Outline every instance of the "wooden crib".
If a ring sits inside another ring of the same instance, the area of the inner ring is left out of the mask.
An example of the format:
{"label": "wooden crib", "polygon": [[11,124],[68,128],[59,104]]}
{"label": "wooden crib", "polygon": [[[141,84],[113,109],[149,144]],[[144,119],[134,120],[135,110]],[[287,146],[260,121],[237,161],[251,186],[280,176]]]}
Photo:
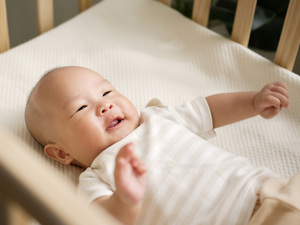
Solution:
{"label": "wooden crib", "polygon": [[[300,39],[300,23],[298,22],[300,17],[299,10],[299,1],[295,0],[291,0],[289,6],[277,51],[276,52],[276,56],[274,62],[279,65],[290,70],[292,70],[298,51]],[[252,23],[256,6],[257,0],[250,0],[248,1],[238,1],[238,3],[231,39],[247,47],[249,41]],[[38,29],[40,34],[45,32],[53,28],[53,0],[49,0],[45,1],[41,0],[36,0],[38,20]],[[203,26],[207,27],[211,2],[210,0],[195,0],[193,10],[192,19]],[[0,0],[0,7],[1,13],[0,22],[0,53],[9,50],[9,39],[7,19],[6,6],[5,0]],[[92,0],[79,0],[79,8],[81,12],[92,6]],[[160,0],[168,5],[171,5],[171,0]]]}
{"label": "wooden crib", "polygon": [[[95,208],[87,210],[80,201],[76,199],[75,188],[61,177],[52,171],[50,167],[46,166],[38,159],[28,151],[24,152],[24,148],[30,148],[16,137],[3,129],[0,133],[0,141],[1,145],[0,154],[0,172],[1,176],[0,187],[0,200],[1,204],[0,223],[15,224],[32,224],[31,215],[43,224],[118,224],[114,219],[101,209]],[[287,14],[275,58],[274,63],[291,71],[295,61],[300,41],[300,1],[296,0],[291,0],[288,9]],[[236,42],[246,47],[248,45],[251,27],[257,0],[239,0],[238,3],[231,39]],[[53,28],[53,0],[36,0],[39,31],[41,34]],[[6,8],[5,0],[0,0],[0,52],[10,52]],[[192,19],[203,26],[207,26],[211,1],[209,0],[194,0],[194,5]],[[92,6],[92,0],[79,0],[80,12]],[[171,0],[160,0],[167,5],[171,5]]]}

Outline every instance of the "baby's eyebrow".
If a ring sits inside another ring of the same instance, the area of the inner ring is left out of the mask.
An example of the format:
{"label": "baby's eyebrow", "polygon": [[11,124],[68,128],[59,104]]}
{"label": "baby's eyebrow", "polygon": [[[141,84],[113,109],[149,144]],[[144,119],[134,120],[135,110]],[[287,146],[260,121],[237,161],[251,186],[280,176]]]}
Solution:
{"label": "baby's eyebrow", "polygon": [[103,82],[111,84],[111,82],[109,80],[105,79],[104,78]]}
{"label": "baby's eyebrow", "polygon": [[73,105],[73,101],[74,103],[79,97],[79,95],[75,95],[77,96],[74,96],[66,100],[63,104],[64,108],[68,109],[69,108],[72,103]]}

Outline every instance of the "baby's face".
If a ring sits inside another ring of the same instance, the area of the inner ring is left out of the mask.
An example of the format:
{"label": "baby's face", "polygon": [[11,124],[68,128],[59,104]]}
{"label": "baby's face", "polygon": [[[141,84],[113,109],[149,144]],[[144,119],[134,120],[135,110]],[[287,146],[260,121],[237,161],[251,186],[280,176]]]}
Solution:
{"label": "baby's face", "polygon": [[45,107],[53,113],[53,123],[56,141],[66,153],[71,155],[74,159],[85,166],[89,166],[97,155],[99,155],[103,150],[122,139],[139,126],[139,116],[134,106],[126,97],[121,94],[107,81],[95,72],[84,68],[66,68],[49,77],[48,93],[51,93],[46,102]]}

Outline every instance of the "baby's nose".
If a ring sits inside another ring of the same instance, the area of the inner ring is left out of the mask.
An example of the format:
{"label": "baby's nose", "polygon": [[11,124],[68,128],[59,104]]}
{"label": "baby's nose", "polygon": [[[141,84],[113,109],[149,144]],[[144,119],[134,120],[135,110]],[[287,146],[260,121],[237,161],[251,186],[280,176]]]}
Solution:
{"label": "baby's nose", "polygon": [[99,107],[98,111],[97,109],[98,113],[100,116],[106,113],[115,106],[112,105],[114,104],[106,103]]}

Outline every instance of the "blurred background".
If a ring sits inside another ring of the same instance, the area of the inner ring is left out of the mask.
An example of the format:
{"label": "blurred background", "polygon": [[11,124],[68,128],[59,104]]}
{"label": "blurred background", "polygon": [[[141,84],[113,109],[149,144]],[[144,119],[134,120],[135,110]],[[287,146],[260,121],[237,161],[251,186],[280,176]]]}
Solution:
{"label": "blurred background", "polygon": [[[259,54],[273,61],[283,23],[289,0],[257,0],[257,6],[249,44],[250,48]],[[36,8],[36,0],[6,0],[10,38],[10,44],[12,48],[31,39],[38,35]],[[230,36],[237,0],[212,0],[212,4],[209,22],[209,28],[226,37],[230,37]],[[79,11],[77,0],[53,0],[54,4],[54,25],[57,26],[73,17],[77,15]],[[193,5],[193,0],[172,0],[172,7],[177,10],[185,16],[189,18],[191,17]],[[300,74],[300,54],[298,51],[298,54],[293,71],[298,74]],[[96,4],[102,0],[93,0],[94,4]]]}
{"label": "blurred background", "polygon": [[[289,0],[257,0],[257,4],[252,27],[249,43],[249,48],[272,61],[274,60],[276,51],[284,21],[289,2]],[[208,28],[211,29],[224,36],[230,38],[236,8],[237,4],[237,0],[211,0],[212,3],[210,13]],[[179,11],[186,17],[191,18],[193,6],[193,0],[172,0],[172,7]],[[300,75],[300,53],[298,50],[298,53],[293,71],[294,72]]]}
{"label": "blurred background", "polygon": [[[11,48],[16,46],[37,36],[38,34],[36,0],[6,0],[7,13]],[[54,8],[54,26],[57,26],[73,17],[77,15],[79,11],[78,0],[53,0]],[[102,0],[93,0],[94,5]]]}

